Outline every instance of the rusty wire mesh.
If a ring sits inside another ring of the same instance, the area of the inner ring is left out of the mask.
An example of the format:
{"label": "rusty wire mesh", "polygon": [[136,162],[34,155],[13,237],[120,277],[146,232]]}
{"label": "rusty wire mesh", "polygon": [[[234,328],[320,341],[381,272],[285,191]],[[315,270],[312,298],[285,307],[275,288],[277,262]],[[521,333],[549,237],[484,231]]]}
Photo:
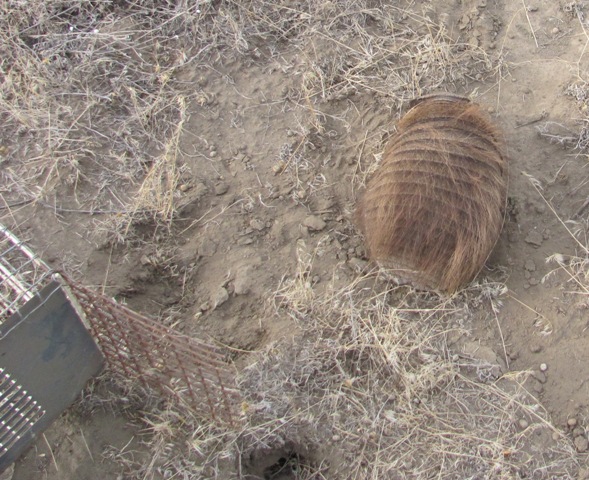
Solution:
{"label": "rusty wire mesh", "polygon": [[240,397],[235,385],[234,373],[216,348],[175,331],[129,309],[110,298],[98,294],[66,278],[66,282],[83,310],[89,322],[91,331],[111,369],[126,379],[138,379],[145,387],[153,389],[174,402],[180,409],[186,409],[231,426],[237,425],[239,417],[237,413]]}
{"label": "rusty wire mesh", "polygon": [[235,376],[231,367],[217,349],[198,340],[184,335],[149,318],[141,315],[119,304],[115,300],[92,291],[65,276],[56,274],[44,263],[21,241],[5,227],[0,224],[0,325],[9,317],[21,308],[53,279],[62,281],[69,289],[71,300],[81,312],[86,324],[104,356],[111,371],[131,382],[139,382],[145,387],[157,392],[175,408],[234,427],[239,423],[238,407],[241,397],[235,386]]}

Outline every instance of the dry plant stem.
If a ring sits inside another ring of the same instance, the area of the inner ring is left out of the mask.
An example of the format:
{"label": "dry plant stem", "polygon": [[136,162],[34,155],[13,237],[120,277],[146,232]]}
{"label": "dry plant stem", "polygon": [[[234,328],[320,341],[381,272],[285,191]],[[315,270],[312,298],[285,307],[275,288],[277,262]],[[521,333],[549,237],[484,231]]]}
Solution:
{"label": "dry plant stem", "polygon": [[55,468],[58,473],[59,471],[59,470],[53,451],[51,446],[47,439],[46,435],[43,433],[42,435],[50,454]]}
{"label": "dry plant stem", "polygon": [[540,48],[533,28],[529,17],[528,10],[527,6],[526,5],[525,0],[522,0],[523,10],[525,14],[529,27],[535,43],[536,48]]}

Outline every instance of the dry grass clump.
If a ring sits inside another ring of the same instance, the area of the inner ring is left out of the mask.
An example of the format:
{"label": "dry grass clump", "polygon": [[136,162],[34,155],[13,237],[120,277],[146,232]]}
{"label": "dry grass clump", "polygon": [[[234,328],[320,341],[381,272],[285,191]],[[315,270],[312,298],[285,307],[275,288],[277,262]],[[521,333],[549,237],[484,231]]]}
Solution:
{"label": "dry grass clump", "polygon": [[207,469],[203,464],[209,452],[219,450],[219,445],[229,444],[235,435],[217,427],[214,423],[205,421],[202,417],[193,415],[190,408],[178,408],[178,403],[162,399],[161,392],[144,387],[135,381],[131,381],[112,371],[106,370],[86,387],[81,397],[73,406],[71,411],[82,418],[89,417],[97,410],[106,411],[116,416],[123,416],[138,434],[135,448],[125,445],[122,449],[106,444],[102,455],[105,460],[119,465],[124,478],[131,480],[140,480],[166,478],[176,478],[188,480],[195,478],[203,478],[201,473]]}
{"label": "dry grass clump", "polygon": [[[304,275],[285,283],[277,294],[278,314],[287,314],[298,319],[306,334],[295,342],[271,346],[246,368],[241,379],[242,390],[246,396],[245,411],[250,423],[235,439],[234,452],[238,452],[238,470],[242,473],[272,471],[271,459],[286,459],[294,478],[540,478],[571,477],[577,466],[573,448],[563,436],[553,439],[556,429],[548,422],[545,411],[523,387],[527,373],[509,374],[497,379],[496,366],[466,356],[448,347],[448,339],[465,332],[461,325],[468,320],[470,306],[474,300],[494,303],[497,290],[493,285],[479,287],[443,303],[427,295],[382,283],[373,277],[359,278],[343,289],[318,295]],[[530,425],[523,429],[517,423],[523,418]]]}
{"label": "dry grass clump", "polygon": [[586,152],[589,150],[589,83],[583,81],[571,85],[567,88],[566,93],[577,101],[582,117],[580,123],[580,130],[577,137],[573,139],[573,146],[581,151]]}
{"label": "dry grass clump", "polygon": [[183,11],[161,2],[138,2],[34,1],[9,2],[0,7],[0,118],[3,128],[0,140],[2,151],[2,189],[3,207],[17,205],[25,201],[49,202],[58,207],[75,208],[88,212],[128,215],[128,221],[146,216],[169,221],[174,212],[173,196],[176,191],[178,131],[182,126],[190,94],[175,77],[177,70],[193,61],[187,55],[190,38],[194,39],[200,19],[198,5],[187,6]]}
{"label": "dry grass clump", "polygon": [[436,95],[419,101],[397,124],[397,133],[386,146],[381,164],[369,182],[357,209],[357,219],[364,234],[370,257],[387,267],[404,282],[411,282],[419,286],[451,292],[471,281],[480,271],[497,240],[503,224],[507,190],[507,162],[502,135],[477,105],[470,103],[467,99]]}

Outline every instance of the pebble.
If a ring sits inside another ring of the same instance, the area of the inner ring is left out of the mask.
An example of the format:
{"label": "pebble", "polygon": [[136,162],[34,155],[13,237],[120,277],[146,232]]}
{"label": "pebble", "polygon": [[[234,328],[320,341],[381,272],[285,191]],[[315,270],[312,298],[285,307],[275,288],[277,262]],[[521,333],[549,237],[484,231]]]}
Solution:
{"label": "pebble", "polygon": [[319,231],[323,230],[326,226],[326,223],[319,217],[314,215],[310,215],[312,216],[308,216],[303,222],[303,225],[307,227],[309,230],[314,231]]}
{"label": "pebble", "polygon": [[255,230],[260,231],[264,229],[265,227],[266,226],[264,222],[258,219],[252,219],[249,223],[250,226]]}
{"label": "pebble", "polygon": [[546,363],[542,363],[541,362],[540,367],[541,372],[546,372],[548,368],[547,364]]}
{"label": "pebble", "polygon": [[542,384],[540,383],[536,383],[533,389],[536,393],[541,394],[544,392],[544,388]]}
{"label": "pebble", "polygon": [[524,267],[528,272],[532,272],[536,270],[536,266],[534,261],[530,259],[529,259],[525,261]]}
{"label": "pebble", "polygon": [[217,152],[213,150],[214,151],[210,151],[209,155],[211,158],[215,158],[217,156]]}
{"label": "pebble", "polygon": [[540,353],[542,350],[542,346],[538,344],[531,344],[529,348],[531,353]]}
{"label": "pebble", "polygon": [[216,184],[214,188],[215,194],[219,196],[222,195],[224,195],[229,190],[229,186],[228,184],[224,182],[219,182],[221,183]]}
{"label": "pebble", "polygon": [[543,384],[546,383],[546,375],[541,371],[534,371],[532,374],[533,378],[534,378],[538,381]]}
{"label": "pebble", "polygon": [[552,32],[553,35],[556,35],[561,32],[560,31],[558,27],[554,27],[551,32]]}
{"label": "pebble", "polygon": [[531,230],[525,238],[524,241],[529,244],[537,248],[541,246],[543,242],[544,239],[541,233],[535,230]]}
{"label": "pebble", "polygon": [[572,428],[574,428],[577,424],[577,419],[575,418],[569,418],[567,421],[567,425]]}
{"label": "pebble", "polygon": [[349,266],[355,271],[359,273],[363,272],[366,268],[368,264],[368,262],[359,258],[355,257],[349,259]]}
{"label": "pebble", "polygon": [[521,429],[526,429],[529,425],[528,421],[524,419],[520,419],[518,423]]}
{"label": "pebble", "polygon": [[539,280],[534,277],[531,277],[529,280],[529,284],[532,286],[538,285],[539,281]]}
{"label": "pebble", "polygon": [[190,189],[190,185],[186,184],[181,184],[179,188],[181,192],[185,192],[189,190]]}
{"label": "pebble", "polygon": [[236,275],[233,283],[234,287],[234,293],[237,295],[245,295],[250,292],[250,281],[249,275],[245,274]]}
{"label": "pebble", "polygon": [[224,303],[229,299],[229,295],[227,290],[223,287],[220,287],[214,295],[212,299],[213,308],[216,308],[220,306]]}
{"label": "pebble", "polygon": [[582,436],[581,436],[574,438],[574,443],[576,448],[578,452],[582,453],[586,452],[589,448],[589,443],[586,437]]}

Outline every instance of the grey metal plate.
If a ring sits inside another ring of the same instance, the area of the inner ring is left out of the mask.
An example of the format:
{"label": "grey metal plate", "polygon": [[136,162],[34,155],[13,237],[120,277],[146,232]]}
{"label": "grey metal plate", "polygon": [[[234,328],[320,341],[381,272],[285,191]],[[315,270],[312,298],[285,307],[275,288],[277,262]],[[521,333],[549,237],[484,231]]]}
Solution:
{"label": "grey metal plate", "polygon": [[99,372],[103,363],[103,357],[59,283],[53,282],[44,288],[21,309],[0,326],[0,473],[6,468],[27,448],[37,435],[43,431],[73,402],[88,380]]}

